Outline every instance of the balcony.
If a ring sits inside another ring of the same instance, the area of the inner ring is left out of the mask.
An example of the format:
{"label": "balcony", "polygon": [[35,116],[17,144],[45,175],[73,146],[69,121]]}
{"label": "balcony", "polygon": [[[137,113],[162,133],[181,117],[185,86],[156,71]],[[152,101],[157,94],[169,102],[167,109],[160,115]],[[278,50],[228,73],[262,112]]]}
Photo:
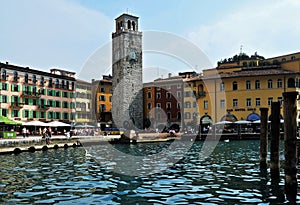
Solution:
{"label": "balcony", "polygon": [[37,92],[25,91],[23,91],[21,96],[25,98],[40,98],[41,96],[41,94]]}
{"label": "balcony", "polygon": [[49,109],[51,107],[48,105],[39,105],[38,108],[40,111],[44,111]]}
{"label": "balcony", "polygon": [[11,108],[14,109],[19,109],[23,108],[23,103],[13,102],[11,102]]}

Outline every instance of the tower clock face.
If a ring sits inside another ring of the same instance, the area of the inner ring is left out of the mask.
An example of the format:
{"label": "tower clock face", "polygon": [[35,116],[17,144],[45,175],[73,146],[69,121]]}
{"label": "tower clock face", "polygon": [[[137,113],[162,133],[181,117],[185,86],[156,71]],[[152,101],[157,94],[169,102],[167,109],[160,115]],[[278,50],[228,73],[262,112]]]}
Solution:
{"label": "tower clock face", "polygon": [[137,52],[133,49],[132,48],[129,52],[128,59],[127,57],[128,61],[132,62],[133,61],[137,61],[138,60],[137,56]]}

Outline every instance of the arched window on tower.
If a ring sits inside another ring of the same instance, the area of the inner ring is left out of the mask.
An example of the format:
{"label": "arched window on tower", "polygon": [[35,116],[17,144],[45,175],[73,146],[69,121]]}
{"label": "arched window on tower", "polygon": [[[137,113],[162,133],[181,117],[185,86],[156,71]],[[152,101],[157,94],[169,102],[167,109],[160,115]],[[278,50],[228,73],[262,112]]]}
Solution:
{"label": "arched window on tower", "polygon": [[136,25],[134,21],[132,23],[132,28],[135,32],[136,28]]}
{"label": "arched window on tower", "polygon": [[131,30],[131,21],[129,19],[127,22],[127,29],[130,30]]}

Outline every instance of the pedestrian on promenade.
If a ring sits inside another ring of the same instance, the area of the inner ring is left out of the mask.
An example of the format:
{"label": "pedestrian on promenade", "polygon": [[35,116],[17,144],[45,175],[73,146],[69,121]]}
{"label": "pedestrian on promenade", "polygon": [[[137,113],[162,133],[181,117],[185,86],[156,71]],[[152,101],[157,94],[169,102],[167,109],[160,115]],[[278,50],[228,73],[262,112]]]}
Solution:
{"label": "pedestrian on promenade", "polygon": [[27,133],[27,129],[24,127],[23,126],[22,132],[23,138],[25,138]]}

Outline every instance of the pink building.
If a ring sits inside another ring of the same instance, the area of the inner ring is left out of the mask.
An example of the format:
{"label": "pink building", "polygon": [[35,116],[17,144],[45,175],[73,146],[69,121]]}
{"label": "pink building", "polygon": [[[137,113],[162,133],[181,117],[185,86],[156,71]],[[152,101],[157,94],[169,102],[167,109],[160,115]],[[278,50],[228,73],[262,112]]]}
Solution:
{"label": "pink building", "polygon": [[24,67],[13,65],[6,63],[0,63],[1,72],[0,85],[1,90],[0,105],[0,114],[15,120],[29,121],[32,120],[38,120],[46,122],[56,120],[70,123],[75,121],[75,72],[71,72],[58,69],[51,69],[50,73],[29,68],[30,67]]}

